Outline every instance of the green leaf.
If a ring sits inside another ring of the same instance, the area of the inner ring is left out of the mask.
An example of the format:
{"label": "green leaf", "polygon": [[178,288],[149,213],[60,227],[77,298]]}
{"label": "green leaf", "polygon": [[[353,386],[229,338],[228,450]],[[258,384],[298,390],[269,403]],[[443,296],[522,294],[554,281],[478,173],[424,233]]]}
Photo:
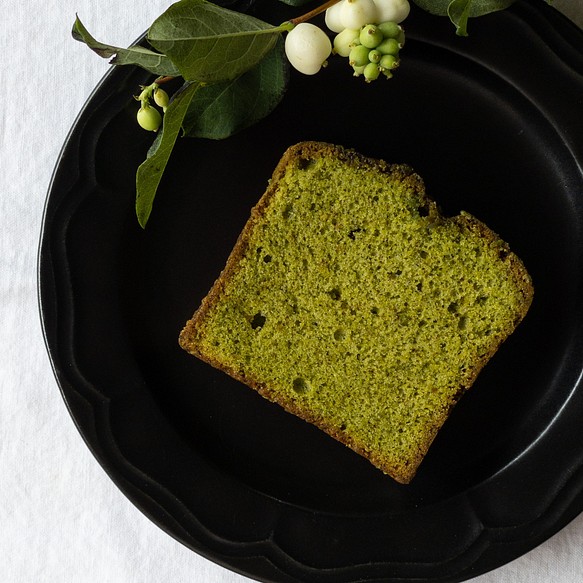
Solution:
{"label": "green leaf", "polygon": [[446,16],[448,15],[448,7],[452,0],[413,0],[414,3],[422,9],[430,13],[435,15]]}
{"label": "green leaf", "polygon": [[288,62],[285,56],[282,39],[281,38],[275,48],[256,66],[236,79],[203,87],[196,94],[192,101],[183,124],[185,135],[202,138],[223,139],[242,129],[251,125],[269,114],[279,103],[285,91],[288,79]]}
{"label": "green leaf", "polygon": [[147,154],[147,158],[149,158],[154,155],[157,151],[160,145],[163,134],[163,131],[157,133],[156,137],[148,150]]}
{"label": "green leaf", "polygon": [[[469,0],[469,17],[477,17],[505,9],[512,5],[516,0]],[[452,4],[457,1],[453,0]]]}
{"label": "green leaf", "polygon": [[467,30],[467,26],[472,0],[454,0],[449,4],[448,11],[448,15],[451,21],[456,27],[456,34],[459,36],[468,36]]}
{"label": "green leaf", "polygon": [[153,23],[148,32],[148,39],[152,46],[169,57],[178,68],[185,80],[210,83],[234,79],[257,64],[273,47],[283,29],[269,24],[248,15],[223,8],[202,0],[181,0],[173,5]]}
{"label": "green leaf", "polygon": [[85,44],[97,54],[104,58],[111,58],[110,63],[117,65],[137,65],[159,76],[178,76],[179,72],[170,59],[166,56],[136,45],[126,49],[105,44],[98,41],[89,33],[79,18],[77,16],[72,29],[72,35],[74,39]]}
{"label": "green leaf", "polygon": [[140,226],[144,229],[151,213],[155,196],[166,166],[179,133],[185,116],[192,99],[199,88],[200,84],[192,83],[184,86],[176,94],[165,112],[161,136],[157,137],[149,152],[146,160],[139,166],[136,176],[136,212]]}
{"label": "green leaf", "polygon": [[432,14],[436,14],[440,16],[450,16],[450,6],[456,16],[467,8],[469,17],[473,18],[508,8],[510,5],[514,4],[515,0],[412,0],[420,8]]}

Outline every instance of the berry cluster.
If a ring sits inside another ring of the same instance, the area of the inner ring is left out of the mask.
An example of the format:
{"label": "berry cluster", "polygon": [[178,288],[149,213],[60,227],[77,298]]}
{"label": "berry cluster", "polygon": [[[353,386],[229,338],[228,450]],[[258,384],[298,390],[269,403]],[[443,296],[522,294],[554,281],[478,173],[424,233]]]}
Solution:
{"label": "berry cluster", "polygon": [[375,80],[383,73],[388,79],[393,75],[392,71],[399,66],[399,53],[404,43],[405,38],[403,28],[394,21],[388,21],[377,24],[366,24],[359,29],[345,29],[334,38],[334,52],[343,57],[348,57],[349,63],[353,68],[355,76],[363,75],[367,82]]}
{"label": "berry cluster", "polygon": [[142,90],[139,96],[134,98],[140,102],[140,107],[137,113],[137,119],[138,123],[144,130],[157,132],[162,123],[162,117],[161,112],[150,104],[152,97],[155,103],[164,113],[169,103],[169,95],[154,82],[150,85],[141,87]]}
{"label": "berry cluster", "polygon": [[286,54],[292,66],[302,73],[310,75],[317,73],[332,53],[348,58],[356,76],[363,75],[367,82],[375,80],[382,74],[386,77],[392,77],[392,72],[399,64],[399,52],[405,41],[405,35],[400,23],[408,16],[410,9],[409,0],[341,0],[326,10],[325,19],[326,26],[336,34],[333,45],[325,32],[314,24],[302,23],[297,25],[287,35],[285,45]]}

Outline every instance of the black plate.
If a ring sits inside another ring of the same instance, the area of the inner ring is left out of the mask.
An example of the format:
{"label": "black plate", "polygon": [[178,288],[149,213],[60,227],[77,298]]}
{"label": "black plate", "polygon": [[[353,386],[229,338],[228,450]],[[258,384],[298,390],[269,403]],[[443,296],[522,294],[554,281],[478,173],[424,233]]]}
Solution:
{"label": "black plate", "polygon": [[[583,509],[582,369],[583,153],[583,33],[544,3],[517,2],[512,9],[472,22],[470,38],[457,38],[447,20],[414,10],[408,21],[408,41],[396,79],[366,85],[337,60],[315,78],[293,75],[286,99],[268,119],[226,141],[181,140],[173,155],[148,228],[142,232],[133,214],[134,174],[152,138],[136,127],[133,94],[146,75],[135,68],[117,68],[104,78],[76,122],[59,159],[47,201],[40,253],[40,297],[45,336],[57,379],[72,416],[89,447],[116,484],[152,520],[191,549],[231,569],[260,580],[277,582],[462,581],[506,563],[548,538]],[[368,155],[411,164],[426,180],[428,190],[448,214],[465,208],[499,232],[523,259],[535,280],[536,296],[530,313],[456,408],[410,486],[399,486],[350,450],[177,348],[178,333],[218,274],[240,230],[285,147],[303,139],[324,140],[353,147]],[[265,0],[257,11],[277,23],[291,12],[283,4]]]}

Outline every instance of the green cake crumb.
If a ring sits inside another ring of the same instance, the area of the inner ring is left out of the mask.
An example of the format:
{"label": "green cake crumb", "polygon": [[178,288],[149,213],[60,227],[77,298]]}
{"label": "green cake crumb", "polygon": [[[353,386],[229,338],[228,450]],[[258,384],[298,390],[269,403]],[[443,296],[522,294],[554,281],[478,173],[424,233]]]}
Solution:
{"label": "green cake crumb", "polygon": [[219,279],[181,335],[180,343],[186,350],[239,379],[302,418],[313,423],[360,454],[401,483],[409,482],[452,408],[496,350],[526,314],[532,298],[532,283],[523,265],[496,234],[467,213],[444,219],[424,191],[422,180],[408,167],[386,164],[328,144],[308,142],[289,148],[276,170],[267,191],[255,209]]}

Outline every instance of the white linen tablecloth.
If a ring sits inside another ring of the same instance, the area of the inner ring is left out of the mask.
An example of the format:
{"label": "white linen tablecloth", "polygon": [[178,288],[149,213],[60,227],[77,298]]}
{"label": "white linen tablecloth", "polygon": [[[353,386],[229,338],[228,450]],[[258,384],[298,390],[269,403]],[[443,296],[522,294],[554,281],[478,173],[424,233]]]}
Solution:
{"label": "white linen tablecloth", "polygon": [[[171,2],[167,0],[35,0],[4,0],[0,18],[0,323],[0,581],[8,583],[193,583],[240,583],[250,580],[218,566],[183,547],[144,517],[116,488],[86,448],[63,403],[45,351],[37,307],[36,256],[43,206],[54,165],[71,125],[94,87],[108,70],[107,63],[70,38],[70,30],[76,12],[98,39],[124,46],[138,37]],[[476,583],[576,583],[583,579],[583,515],[561,532],[525,556],[493,572],[475,579]],[[555,6],[583,27],[583,0],[556,0]]]}

